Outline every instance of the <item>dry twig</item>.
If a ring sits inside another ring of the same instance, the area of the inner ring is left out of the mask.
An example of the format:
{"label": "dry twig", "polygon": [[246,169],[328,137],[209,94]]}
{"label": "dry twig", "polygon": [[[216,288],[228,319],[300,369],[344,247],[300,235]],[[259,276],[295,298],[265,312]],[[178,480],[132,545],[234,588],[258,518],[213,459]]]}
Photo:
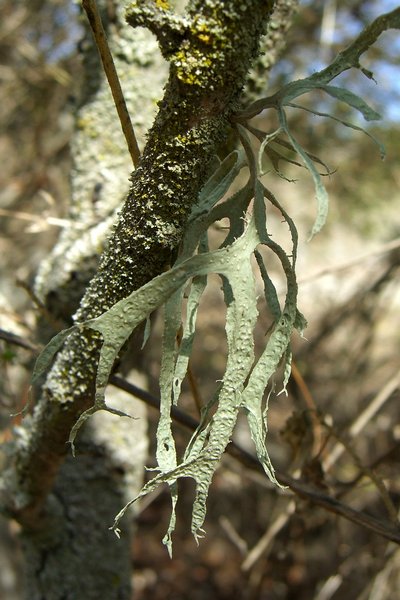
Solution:
{"label": "dry twig", "polygon": [[95,0],[82,0],[82,5],[87,15],[88,19],[102,62],[105,74],[107,78],[114,100],[122,128],[134,166],[137,167],[139,162],[140,153],[137,141],[122,90],[116,69],[109,47],[98,9]]}

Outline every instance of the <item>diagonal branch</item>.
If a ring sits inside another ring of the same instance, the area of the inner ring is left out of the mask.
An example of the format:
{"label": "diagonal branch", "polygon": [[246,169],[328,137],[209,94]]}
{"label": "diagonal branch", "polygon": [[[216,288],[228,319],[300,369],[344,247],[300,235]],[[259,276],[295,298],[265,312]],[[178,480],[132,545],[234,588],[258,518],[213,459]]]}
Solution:
{"label": "diagonal branch", "polygon": [[304,79],[293,81],[284,86],[273,95],[257,100],[243,110],[237,112],[232,119],[238,122],[243,122],[254,117],[263,110],[269,108],[276,108],[280,106],[283,100],[286,105],[292,99],[319,87],[326,89],[326,85],[343,72],[352,68],[359,68],[368,78],[373,79],[372,73],[361,67],[359,60],[362,54],[366,52],[383,32],[389,29],[400,29],[400,7],[390,12],[380,16],[367,26],[349,46],[337,55],[333,62],[327,67]]}
{"label": "diagonal branch", "polygon": [[[313,487],[306,482],[292,477],[284,473],[276,472],[276,476],[279,482],[288,487],[298,496],[330,512],[340,516],[400,545],[400,528],[389,521],[376,518],[363,512],[358,511],[317,489]],[[140,399],[150,406],[159,409],[159,399],[118,376],[114,375],[110,378],[110,383]],[[265,474],[259,460],[235,442],[231,442],[226,451],[245,467],[262,474]],[[172,418],[178,423],[192,431],[196,430],[199,423],[189,415],[176,407],[172,407]]]}
{"label": "diagonal branch", "polygon": [[114,62],[108,45],[107,38],[95,0],[82,0],[82,5],[87,15],[88,19],[103,65],[104,70],[112,93],[122,128],[134,166],[137,167],[139,163],[140,152],[134,130],[126,104]]}
{"label": "diagonal branch", "polygon": [[[277,479],[283,484],[288,486],[294,493],[310,502],[361,526],[395,543],[400,544],[400,528],[388,521],[378,519],[354,509],[334,498],[289,475],[277,472]],[[117,375],[112,375],[109,382],[116,387],[138,398],[154,409],[159,410],[160,406],[160,400],[147,391],[140,388]],[[261,464],[255,457],[234,441],[227,448],[227,452],[245,467],[260,473],[264,474]],[[173,420],[191,431],[195,431],[199,425],[198,421],[174,405],[171,411]],[[39,348],[28,340],[4,330],[0,330],[0,338],[8,342],[36,352]]]}

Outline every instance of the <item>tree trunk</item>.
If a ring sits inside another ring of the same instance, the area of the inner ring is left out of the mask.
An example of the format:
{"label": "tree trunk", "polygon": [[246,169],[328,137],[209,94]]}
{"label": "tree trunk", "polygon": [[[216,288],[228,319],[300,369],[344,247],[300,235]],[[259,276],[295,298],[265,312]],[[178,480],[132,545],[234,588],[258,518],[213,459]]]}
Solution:
{"label": "tree trunk", "polygon": [[[74,458],[68,453],[58,472],[40,518],[22,530],[22,543],[25,557],[26,597],[30,600],[40,599],[85,598],[129,599],[131,595],[131,519],[126,519],[120,541],[108,530],[117,512],[141,487],[147,451],[147,434],[146,411],[143,404],[113,387],[107,393],[109,404],[134,415],[139,420],[119,419],[104,412],[97,414],[85,428]],[[44,343],[57,332],[56,325],[68,326],[86,288],[97,268],[99,260],[99,248],[103,248],[119,207],[127,195],[132,164],[120,126],[109,87],[102,70],[91,32],[86,28],[83,50],[84,75],[77,108],[75,132],[71,144],[73,166],[71,177],[70,227],[64,229],[50,256],[42,263],[35,281],[35,292],[50,313],[39,321],[38,336]],[[102,18],[122,82],[146,80],[146,85],[137,85],[135,89],[127,90],[127,103],[139,141],[143,144],[144,135],[154,118],[154,98],[160,97],[167,75],[167,67],[151,34],[144,30],[134,31],[125,24],[123,6],[118,6],[110,13],[102,2]],[[134,373],[134,382],[146,388],[146,376]]]}
{"label": "tree trunk", "polygon": [[[128,492],[133,494],[142,480],[142,467],[146,449],[146,423],[144,419],[125,424],[110,422],[110,415],[97,415],[86,427],[77,444],[77,457],[68,455],[58,472],[51,493],[47,496],[45,509],[36,523],[24,528],[21,535],[26,568],[25,595],[30,600],[70,600],[107,598],[107,600],[129,600],[131,596],[131,520],[126,518],[120,540],[109,529],[115,515],[126,501]],[[98,439],[99,425],[102,433],[107,429],[108,440]],[[97,417],[101,419],[101,423],[96,422]],[[126,400],[122,405],[126,409]],[[118,438],[119,447],[115,442]]]}

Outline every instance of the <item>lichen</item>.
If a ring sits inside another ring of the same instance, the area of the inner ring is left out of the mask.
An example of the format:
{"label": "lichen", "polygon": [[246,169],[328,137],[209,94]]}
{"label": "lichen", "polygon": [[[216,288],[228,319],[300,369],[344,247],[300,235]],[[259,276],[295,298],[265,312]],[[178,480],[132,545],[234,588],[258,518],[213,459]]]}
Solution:
{"label": "lichen", "polygon": [[165,0],[155,0],[155,2],[158,8],[163,8],[161,9],[167,10],[171,7],[169,7],[169,2]]}

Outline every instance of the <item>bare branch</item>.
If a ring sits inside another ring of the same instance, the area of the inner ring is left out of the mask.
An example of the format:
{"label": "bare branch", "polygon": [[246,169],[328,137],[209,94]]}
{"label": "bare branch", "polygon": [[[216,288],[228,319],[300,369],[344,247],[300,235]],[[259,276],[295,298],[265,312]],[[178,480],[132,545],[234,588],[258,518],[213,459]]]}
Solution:
{"label": "bare branch", "polygon": [[[295,494],[324,509],[340,516],[400,545],[400,528],[389,521],[378,519],[362,512],[358,511],[313,487],[307,483],[277,471],[276,476],[280,483],[290,488]],[[227,452],[246,467],[259,473],[265,474],[262,467],[257,458],[234,442],[227,447]],[[109,382],[139,398],[155,408],[159,409],[159,400],[147,392],[136,387],[117,376],[112,376]],[[172,407],[172,418],[192,431],[196,430],[199,424],[197,421],[179,409]],[[272,533],[268,532],[268,539]]]}
{"label": "bare branch", "polygon": [[108,45],[107,38],[95,0],[82,0],[82,5],[87,15],[88,19],[102,62],[103,66],[114,100],[122,128],[134,166],[137,167],[139,163],[140,152],[134,130],[126,104],[114,62]]}

